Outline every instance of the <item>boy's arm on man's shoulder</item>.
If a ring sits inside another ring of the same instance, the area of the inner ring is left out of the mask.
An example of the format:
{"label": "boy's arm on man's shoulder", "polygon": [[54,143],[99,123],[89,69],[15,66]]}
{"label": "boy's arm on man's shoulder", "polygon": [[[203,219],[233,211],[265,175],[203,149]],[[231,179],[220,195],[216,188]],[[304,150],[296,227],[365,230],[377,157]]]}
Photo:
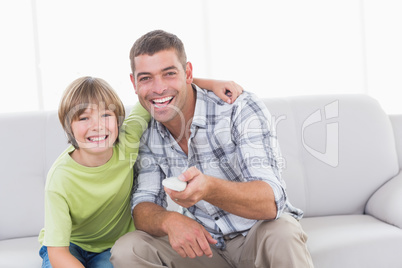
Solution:
{"label": "boy's arm on man's shoulder", "polygon": [[230,104],[234,102],[241,93],[242,95],[243,89],[240,85],[233,81],[220,80],[210,79],[194,78],[193,81],[198,87],[208,90],[213,91],[215,95],[216,95],[224,101]]}
{"label": "boy's arm on man's shoulder", "polygon": [[138,101],[131,109],[130,113],[124,121],[120,134],[119,139],[121,135],[126,135],[126,137],[121,137],[124,139],[128,139],[129,142],[138,142],[142,135],[145,130],[147,129],[149,121],[152,119],[148,111],[144,108],[142,106]]}

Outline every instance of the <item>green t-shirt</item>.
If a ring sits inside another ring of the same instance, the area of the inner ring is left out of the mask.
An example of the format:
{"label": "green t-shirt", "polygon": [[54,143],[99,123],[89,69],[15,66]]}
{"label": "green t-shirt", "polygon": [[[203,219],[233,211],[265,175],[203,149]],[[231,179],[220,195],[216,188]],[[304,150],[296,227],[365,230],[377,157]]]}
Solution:
{"label": "green t-shirt", "polygon": [[39,241],[42,245],[56,247],[70,246],[70,241],[87,251],[98,253],[111,248],[118,238],[135,228],[132,220],[130,204],[130,199],[133,182],[133,165],[137,157],[140,139],[143,132],[147,127],[150,117],[149,113],[138,103],[125,121],[120,130],[119,141],[113,148],[113,157],[105,164],[98,167],[89,167],[83,166],[74,161],[69,154],[75,150],[71,145],[60,155],[51,168],[48,174],[45,189],[45,225],[39,236]]}

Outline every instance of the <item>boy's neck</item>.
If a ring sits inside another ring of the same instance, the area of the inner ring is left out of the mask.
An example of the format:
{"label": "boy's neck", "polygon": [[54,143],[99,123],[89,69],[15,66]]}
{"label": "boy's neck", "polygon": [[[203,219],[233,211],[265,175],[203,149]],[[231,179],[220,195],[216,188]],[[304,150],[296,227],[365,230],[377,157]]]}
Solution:
{"label": "boy's neck", "polygon": [[107,163],[111,158],[113,154],[113,148],[110,148],[110,149],[106,151],[99,154],[91,154],[87,153],[82,150],[78,149],[75,149],[70,155],[73,160],[79,164],[83,166],[90,167],[98,167],[103,165]]}

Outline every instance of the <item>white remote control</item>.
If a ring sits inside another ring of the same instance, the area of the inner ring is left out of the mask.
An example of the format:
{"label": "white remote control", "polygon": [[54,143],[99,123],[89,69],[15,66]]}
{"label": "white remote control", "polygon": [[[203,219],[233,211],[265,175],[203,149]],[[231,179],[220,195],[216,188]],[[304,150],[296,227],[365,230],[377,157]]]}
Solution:
{"label": "white remote control", "polygon": [[166,187],[175,191],[184,191],[187,185],[187,183],[178,179],[177,177],[170,177],[168,178],[167,178],[162,181],[162,185]]}

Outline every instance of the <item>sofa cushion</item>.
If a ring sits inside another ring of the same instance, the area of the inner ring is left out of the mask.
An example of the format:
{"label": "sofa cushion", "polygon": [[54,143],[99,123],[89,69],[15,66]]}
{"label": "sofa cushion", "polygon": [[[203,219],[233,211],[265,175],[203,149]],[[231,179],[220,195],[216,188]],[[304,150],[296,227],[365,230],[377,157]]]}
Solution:
{"label": "sofa cushion", "polygon": [[323,268],[356,267],[372,268],[384,267],[391,268],[401,268],[402,256],[399,251],[402,247],[402,233],[400,229],[380,221],[369,215],[348,215],[344,216],[314,217],[301,219],[301,223],[304,230],[308,235],[307,244],[314,262],[315,268]]}
{"label": "sofa cushion", "polygon": [[0,163],[2,163],[0,183],[0,214],[3,216],[0,222],[0,240],[12,238],[37,235],[40,229],[43,225],[44,205],[43,206],[45,178],[44,173],[45,145],[45,122],[43,113],[36,112],[34,113],[28,113],[6,114],[0,116],[0,125],[6,126],[0,133],[0,138],[3,142],[2,150],[0,150]]}
{"label": "sofa cushion", "polygon": [[39,255],[40,245],[36,236],[33,237],[30,237],[14,239],[0,241],[0,267],[9,268],[37,268],[41,267],[42,261]]}
{"label": "sofa cushion", "polygon": [[272,114],[271,127],[276,131],[283,156],[285,165],[282,175],[287,184],[290,201],[296,206],[304,210],[306,216],[317,216],[351,214],[362,214],[369,197],[383,184],[398,173],[399,167],[392,127],[389,119],[380,106],[377,101],[365,95],[325,95],[321,96],[305,96],[263,100]]}

